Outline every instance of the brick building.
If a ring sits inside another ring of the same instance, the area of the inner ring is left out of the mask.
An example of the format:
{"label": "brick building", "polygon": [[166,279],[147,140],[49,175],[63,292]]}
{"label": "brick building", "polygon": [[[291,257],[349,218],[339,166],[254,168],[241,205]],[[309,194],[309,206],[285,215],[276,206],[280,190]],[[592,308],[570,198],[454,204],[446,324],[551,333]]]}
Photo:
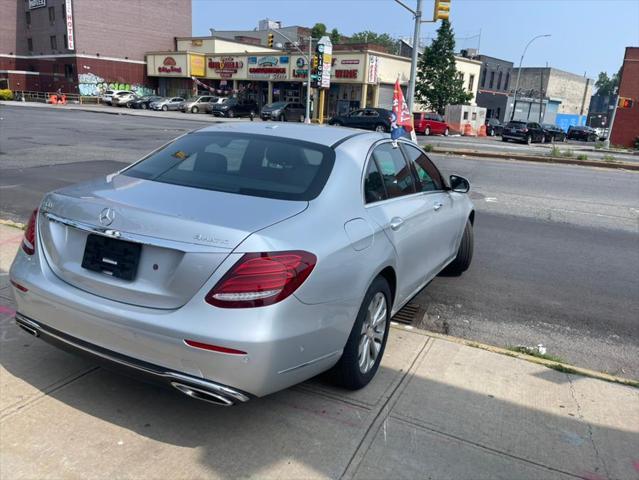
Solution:
{"label": "brick building", "polygon": [[639,47],[626,47],[624,61],[621,72],[619,88],[619,97],[631,98],[634,102],[633,108],[624,109],[618,108],[614,121],[611,134],[611,143],[614,145],[620,145],[628,147],[634,146],[636,140],[639,136]]}
{"label": "brick building", "polygon": [[175,48],[175,37],[191,35],[191,0],[163,0],[161,9],[156,0],[111,0],[107,2],[99,0],[0,0],[0,11],[3,17],[0,21],[0,88],[9,88],[15,91],[55,91],[60,88],[67,92],[95,95],[109,87],[133,89],[142,93],[155,88],[153,80],[146,77],[145,53],[151,50]]}

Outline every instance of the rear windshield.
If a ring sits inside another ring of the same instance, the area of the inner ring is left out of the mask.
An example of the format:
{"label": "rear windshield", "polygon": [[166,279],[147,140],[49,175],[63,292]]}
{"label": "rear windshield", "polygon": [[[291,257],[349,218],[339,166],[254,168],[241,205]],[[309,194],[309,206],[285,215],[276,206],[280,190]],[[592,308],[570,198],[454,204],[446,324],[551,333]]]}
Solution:
{"label": "rear windshield", "polygon": [[307,201],[317,197],[323,188],[333,167],[335,155],[331,148],[308,142],[271,136],[220,132],[197,132],[183,136],[124,171],[123,175],[149,180],[203,189],[286,200]]}
{"label": "rear windshield", "polygon": [[508,123],[508,126],[515,127],[525,127],[528,125],[524,122],[518,121],[512,121]]}

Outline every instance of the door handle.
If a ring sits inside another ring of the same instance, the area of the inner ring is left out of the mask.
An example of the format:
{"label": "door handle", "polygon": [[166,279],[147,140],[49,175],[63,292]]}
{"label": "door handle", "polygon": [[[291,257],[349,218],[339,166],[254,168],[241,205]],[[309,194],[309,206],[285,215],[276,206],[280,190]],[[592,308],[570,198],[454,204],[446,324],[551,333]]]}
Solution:
{"label": "door handle", "polygon": [[433,206],[433,208],[436,212],[437,211],[443,206],[443,204],[439,202],[435,202]]}
{"label": "door handle", "polygon": [[402,218],[398,217],[394,217],[390,222],[390,228],[395,231],[399,230],[405,221]]}

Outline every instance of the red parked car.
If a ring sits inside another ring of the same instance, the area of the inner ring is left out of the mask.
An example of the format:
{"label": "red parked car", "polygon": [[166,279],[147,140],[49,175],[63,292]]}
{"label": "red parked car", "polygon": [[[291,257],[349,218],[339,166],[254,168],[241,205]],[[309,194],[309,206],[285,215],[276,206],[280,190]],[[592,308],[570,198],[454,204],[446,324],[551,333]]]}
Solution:
{"label": "red parked car", "polygon": [[414,114],[414,125],[416,133],[427,135],[435,134],[440,135],[448,136],[449,132],[449,127],[442,116],[436,113],[416,112]]}

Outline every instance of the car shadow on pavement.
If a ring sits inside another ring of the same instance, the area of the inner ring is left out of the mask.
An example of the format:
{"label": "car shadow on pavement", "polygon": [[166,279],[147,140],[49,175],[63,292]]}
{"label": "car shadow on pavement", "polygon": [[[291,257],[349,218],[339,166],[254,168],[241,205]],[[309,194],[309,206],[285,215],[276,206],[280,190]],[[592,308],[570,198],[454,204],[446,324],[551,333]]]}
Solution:
{"label": "car shadow on pavement", "polygon": [[[14,332],[21,348],[11,347],[11,360],[3,343],[3,396],[7,394],[7,378],[20,385],[25,406],[2,411],[2,445],[4,469],[32,477],[90,476],[95,477],[253,477],[340,477],[344,475],[366,478],[422,478],[427,474],[433,478],[579,478],[594,480],[637,477],[638,411],[629,411],[626,397],[616,412],[605,395],[583,395],[580,385],[595,380],[569,376],[570,389],[553,377],[567,374],[553,371],[534,381],[543,388],[536,392],[507,372],[491,374],[478,365],[477,376],[495,376],[493,382],[457,381],[440,372],[460,367],[461,357],[450,363],[438,357],[432,360],[451,367],[429,367],[430,350],[411,372],[383,366],[372,384],[360,392],[346,392],[316,380],[233,408],[217,407],[98,368],[18,331]],[[43,371],[66,380],[52,388],[43,381]],[[637,390],[615,386],[624,396],[639,397]],[[362,392],[377,395],[370,402],[362,401]],[[378,382],[389,383],[380,390]]]}

